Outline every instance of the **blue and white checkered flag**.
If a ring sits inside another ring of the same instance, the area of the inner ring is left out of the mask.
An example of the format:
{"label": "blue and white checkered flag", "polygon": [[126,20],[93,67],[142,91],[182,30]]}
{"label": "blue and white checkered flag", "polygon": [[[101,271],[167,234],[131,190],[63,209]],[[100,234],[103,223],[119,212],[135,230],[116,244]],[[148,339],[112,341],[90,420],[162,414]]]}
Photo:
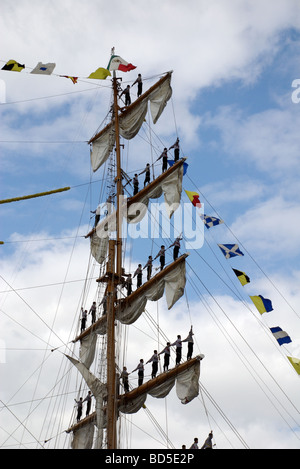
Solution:
{"label": "blue and white checkered flag", "polygon": [[220,219],[210,216],[204,214],[204,215],[201,214],[200,216],[204,223],[207,229],[208,229],[214,226],[224,223],[225,222],[221,219]]}

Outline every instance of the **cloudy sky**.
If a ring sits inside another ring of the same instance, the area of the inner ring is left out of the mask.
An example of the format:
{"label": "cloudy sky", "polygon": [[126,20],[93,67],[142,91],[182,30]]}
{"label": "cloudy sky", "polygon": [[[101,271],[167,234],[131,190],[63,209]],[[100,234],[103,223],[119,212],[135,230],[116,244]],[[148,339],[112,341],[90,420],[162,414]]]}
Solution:
{"label": "cloudy sky", "polygon": [[[109,110],[111,96],[110,81],[87,80],[90,73],[108,64],[112,47],[123,58],[138,68],[122,76],[122,86],[135,80],[138,72],[143,75],[145,90],[164,72],[173,69],[173,96],[159,122],[124,147],[124,154],[130,154],[126,168],[129,174],[144,167],[150,158],[156,159],[163,147],[172,145],[178,134],[183,155],[188,157],[189,168],[183,182],[183,189],[199,192],[207,214],[220,216],[226,223],[205,232],[204,246],[196,250],[183,243],[182,251],[189,251],[186,295],[168,312],[164,298],[157,305],[149,304],[148,311],[171,342],[180,333],[185,336],[193,323],[196,352],[205,354],[201,372],[202,394],[187,406],[182,406],[173,390],[170,399],[161,401],[148,398],[147,405],[176,448],[191,444],[196,435],[202,442],[210,430],[214,430],[216,448],[300,448],[299,414],[300,408],[299,377],[286,357],[300,358],[299,240],[300,236],[299,153],[300,96],[293,84],[300,76],[300,6],[297,0],[219,0],[160,1],[46,0],[2,0],[0,20],[1,56],[0,69],[12,58],[26,67],[20,74],[0,70],[0,114],[1,200],[69,186],[70,191],[43,198],[1,205],[1,242],[0,273],[1,277],[0,444],[2,448],[43,447],[45,439],[52,439],[44,447],[68,445],[64,432],[72,419],[73,404],[80,385],[63,354],[70,351],[78,323],[80,307],[94,300],[98,267],[89,267],[89,242],[83,238],[91,223],[90,212],[106,194],[102,170],[92,174],[87,142],[102,123]],[[165,339],[150,328],[146,319],[141,318],[129,332],[126,364],[130,370],[135,368],[142,352],[145,359],[150,358],[153,349],[163,346]],[[123,445],[142,448],[164,448],[166,443],[156,431],[145,412],[141,411],[132,421],[132,428],[123,437]],[[128,241],[128,267],[132,270],[160,245],[160,240],[143,239],[143,243]],[[248,296],[259,294],[272,300],[274,311],[260,316]],[[216,244],[237,242],[245,256],[226,261]],[[278,325],[291,336],[293,342],[280,348],[268,329]],[[52,76],[39,76],[28,73],[40,62],[57,64]],[[232,273],[232,266],[250,275],[251,283],[243,288]],[[77,85],[58,75],[79,76]],[[145,141],[152,137],[152,151]]]}

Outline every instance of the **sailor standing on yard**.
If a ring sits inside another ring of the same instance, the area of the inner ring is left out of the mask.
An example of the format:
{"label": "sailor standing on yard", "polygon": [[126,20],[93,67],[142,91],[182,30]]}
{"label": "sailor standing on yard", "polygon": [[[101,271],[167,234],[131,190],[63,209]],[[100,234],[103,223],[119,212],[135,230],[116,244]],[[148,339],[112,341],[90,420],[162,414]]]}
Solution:
{"label": "sailor standing on yard", "polygon": [[160,359],[158,355],[157,350],[154,350],[154,354],[153,355],[146,363],[146,364],[152,362],[152,373],[151,377],[152,379],[155,378],[158,370],[158,360]]}
{"label": "sailor standing on yard", "polygon": [[91,408],[91,400],[92,396],[91,391],[88,391],[88,395],[86,397],[83,401],[84,402],[86,401],[87,402],[86,415],[87,416],[89,415]]}
{"label": "sailor standing on yard", "polygon": [[188,335],[186,339],[182,340],[182,342],[188,342],[188,347],[187,360],[190,360],[192,357],[193,351],[193,347],[194,341],[192,336],[194,335],[192,329],[192,325]]}
{"label": "sailor standing on yard", "polygon": [[203,445],[201,448],[202,449],[213,449],[212,438],[213,440],[213,432],[211,431],[208,436]]}
{"label": "sailor standing on yard", "polygon": [[82,414],[82,411],[83,401],[81,396],[78,402],[76,399],[74,399],[77,405],[77,421],[78,423],[81,418]]}
{"label": "sailor standing on yard", "polygon": [[198,444],[198,438],[194,438],[194,442],[191,446],[190,449],[199,449]]}
{"label": "sailor standing on yard", "polygon": [[166,246],[162,245],[160,250],[156,257],[155,256],[154,261],[158,256],[160,259],[161,268],[160,270],[162,271],[165,265],[165,247]]}
{"label": "sailor standing on yard", "polygon": [[89,311],[89,315],[91,312],[92,319],[91,323],[94,324],[96,320],[96,302],[93,302],[91,307]]}
{"label": "sailor standing on yard", "polygon": [[176,346],[176,365],[179,365],[181,360],[182,354],[182,342],[180,334],[179,336],[178,334],[177,339],[171,346]]}
{"label": "sailor standing on yard", "polygon": [[130,86],[135,86],[133,85],[138,84],[138,86],[137,97],[141,96],[142,92],[143,82],[142,83],[142,78],[141,74],[138,74],[138,76],[134,83]]}
{"label": "sailor standing on yard", "polygon": [[127,85],[127,86],[122,92],[120,95],[120,99],[124,93],[125,96],[125,106],[129,106],[131,104],[130,89],[130,85]]}
{"label": "sailor standing on yard", "polygon": [[137,276],[137,288],[141,287],[142,283],[142,264],[138,264],[138,267],[135,272],[133,278],[136,276]]}
{"label": "sailor standing on yard", "polygon": [[164,363],[163,368],[164,372],[168,370],[170,358],[170,342],[167,342],[167,344],[165,348],[157,355],[164,353]]}
{"label": "sailor standing on yard", "polygon": [[127,291],[127,296],[129,296],[132,292],[132,278],[131,274],[128,274],[127,277],[126,282],[125,280],[124,286],[126,287]]}
{"label": "sailor standing on yard", "polygon": [[133,195],[136,195],[139,191],[139,187],[138,174],[135,174],[133,180],[133,184],[134,190]]}
{"label": "sailor standing on yard", "polygon": [[145,269],[147,266],[147,281],[149,281],[151,277],[152,273],[152,265],[153,259],[152,261],[152,256],[149,256],[148,260],[146,264],[143,269]]}
{"label": "sailor standing on yard", "polygon": [[82,314],[81,321],[81,332],[83,332],[85,330],[86,326],[87,314],[87,310],[83,310],[82,306],[81,309]]}
{"label": "sailor standing on yard", "polygon": [[169,148],[169,150],[173,148],[174,148],[174,160],[175,162],[179,160],[179,138],[177,138],[175,143]]}
{"label": "sailor standing on yard", "polygon": [[129,392],[129,384],[128,379],[129,373],[127,371],[127,367],[124,366],[121,375],[122,380],[125,393]]}
{"label": "sailor standing on yard", "polygon": [[174,262],[178,257],[178,256],[180,248],[180,242],[182,239],[182,237],[180,236],[176,238],[174,242],[170,247],[174,246],[173,255]]}
{"label": "sailor standing on yard", "polygon": [[140,359],[140,361],[136,368],[130,373],[132,373],[137,370],[138,370],[138,386],[141,386],[143,384],[144,374],[144,363],[143,359]]}
{"label": "sailor standing on yard", "polygon": [[95,214],[95,219],[94,228],[96,227],[100,219],[100,215],[102,206],[102,204],[99,204],[96,209],[97,210],[93,211],[89,212]]}
{"label": "sailor standing on yard", "polygon": [[165,172],[167,169],[167,157],[168,159],[167,150],[168,152],[167,148],[164,148],[164,150],[160,156],[157,160],[157,161],[161,159],[162,157],[162,172]]}
{"label": "sailor standing on yard", "polygon": [[145,173],[144,187],[145,187],[147,183],[148,185],[150,182],[150,165],[151,164],[147,163],[145,169],[140,173],[138,174],[140,175],[144,173]]}

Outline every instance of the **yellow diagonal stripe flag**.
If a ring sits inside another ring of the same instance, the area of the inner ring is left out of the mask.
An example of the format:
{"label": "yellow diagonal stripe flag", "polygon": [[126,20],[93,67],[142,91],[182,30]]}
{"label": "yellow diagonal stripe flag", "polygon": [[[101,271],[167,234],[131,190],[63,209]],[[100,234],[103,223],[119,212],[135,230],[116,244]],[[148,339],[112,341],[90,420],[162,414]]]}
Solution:
{"label": "yellow diagonal stripe flag", "polygon": [[300,359],[292,357],[287,356],[287,357],[294,368],[298,375],[300,375]]}

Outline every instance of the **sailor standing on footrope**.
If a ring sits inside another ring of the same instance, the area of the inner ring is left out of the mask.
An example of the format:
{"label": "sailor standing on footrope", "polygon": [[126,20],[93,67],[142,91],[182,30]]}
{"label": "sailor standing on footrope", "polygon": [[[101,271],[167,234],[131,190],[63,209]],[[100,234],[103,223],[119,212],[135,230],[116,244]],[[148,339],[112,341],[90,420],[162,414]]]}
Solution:
{"label": "sailor standing on footrope", "polygon": [[140,361],[136,368],[130,373],[132,373],[137,370],[138,370],[138,386],[141,386],[143,384],[144,374],[144,363],[143,359],[140,359]]}
{"label": "sailor standing on footrope", "polygon": [[162,271],[165,265],[165,250],[166,250],[164,245],[161,245],[161,248],[159,252],[155,258],[154,259],[154,260],[159,257],[160,261],[160,270]]}
{"label": "sailor standing on footrope", "polygon": [[164,148],[164,150],[160,156],[157,160],[157,161],[161,159],[162,159],[162,172],[164,173],[167,169],[167,157],[168,159],[167,150],[168,152],[167,148]]}
{"label": "sailor standing on footrope", "polygon": [[167,344],[165,348],[157,355],[164,353],[164,363],[163,368],[164,372],[168,370],[170,358],[170,342],[167,342]]}
{"label": "sailor standing on footrope", "polygon": [[188,342],[188,347],[187,360],[190,360],[192,358],[193,350],[193,346],[194,342],[193,337],[194,334],[192,330],[192,325],[188,335],[186,339],[182,340],[182,342]]}
{"label": "sailor standing on footrope", "polygon": [[179,138],[177,138],[175,143],[169,148],[169,150],[173,148],[174,148],[174,160],[175,162],[179,160]]}
{"label": "sailor standing on footrope", "polygon": [[171,346],[176,346],[176,365],[179,365],[181,360],[182,354],[182,342],[180,334],[179,336],[178,334],[177,339],[173,344],[172,342]]}
{"label": "sailor standing on footrope", "polygon": [[146,364],[152,362],[152,373],[151,377],[152,379],[155,378],[158,370],[158,360],[160,359],[158,355],[157,350],[154,350],[154,354],[153,355],[146,363]]}
{"label": "sailor standing on footrope", "polygon": [[180,248],[180,242],[182,239],[181,235],[180,237],[179,235],[175,240],[174,242],[170,247],[174,246],[173,255],[174,262],[178,257],[178,256]]}

